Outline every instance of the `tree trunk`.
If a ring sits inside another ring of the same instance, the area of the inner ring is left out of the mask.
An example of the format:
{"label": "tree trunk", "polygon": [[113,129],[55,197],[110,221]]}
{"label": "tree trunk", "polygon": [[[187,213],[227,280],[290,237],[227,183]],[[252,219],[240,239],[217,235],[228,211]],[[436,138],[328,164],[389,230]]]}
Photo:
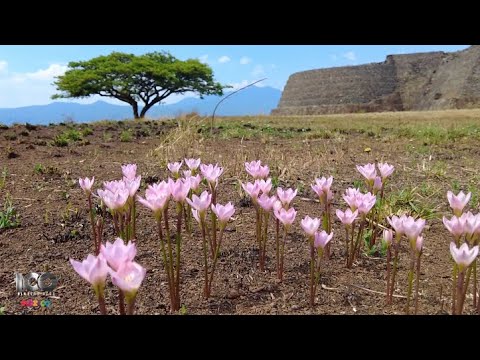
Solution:
{"label": "tree trunk", "polygon": [[146,113],[154,104],[155,103],[149,103],[151,104],[146,104],[142,109],[141,113],[140,114],[140,118],[144,118]]}
{"label": "tree trunk", "polygon": [[138,110],[138,105],[135,101],[135,103],[131,103],[131,104],[133,111],[134,117],[135,119],[139,119],[140,118]]}

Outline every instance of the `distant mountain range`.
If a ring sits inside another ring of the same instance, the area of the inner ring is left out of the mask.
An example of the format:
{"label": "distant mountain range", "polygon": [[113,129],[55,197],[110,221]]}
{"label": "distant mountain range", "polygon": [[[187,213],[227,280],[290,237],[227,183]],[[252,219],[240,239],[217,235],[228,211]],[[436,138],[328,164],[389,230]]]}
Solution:
{"label": "distant mountain range", "polygon": [[[90,104],[83,104],[64,102],[54,102],[50,104],[15,108],[0,108],[0,123],[10,125],[14,123],[47,124],[72,120],[76,122],[89,122],[107,119],[112,120],[121,120],[133,118],[131,106],[125,105],[116,105],[100,101]],[[281,95],[281,91],[270,87],[260,87],[252,86],[234,94],[220,104],[215,115],[224,116],[268,115],[272,109],[277,108]],[[174,104],[156,105],[147,112],[147,117],[152,118],[176,116],[180,114],[195,111],[202,115],[211,115],[215,107],[222,97],[218,96],[207,96],[203,99],[195,98],[186,98]],[[228,95],[227,91],[224,96]]]}

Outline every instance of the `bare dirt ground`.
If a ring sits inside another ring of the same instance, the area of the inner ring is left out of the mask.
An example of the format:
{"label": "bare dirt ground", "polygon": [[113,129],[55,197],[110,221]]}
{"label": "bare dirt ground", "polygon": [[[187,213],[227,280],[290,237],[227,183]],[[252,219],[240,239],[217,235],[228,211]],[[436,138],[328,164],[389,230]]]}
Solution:
{"label": "bare dirt ground", "polygon": [[[67,259],[83,260],[92,249],[85,197],[78,185],[78,177],[96,176],[95,190],[103,181],[121,178],[121,164],[136,163],[143,182],[139,192],[143,197],[146,183],[167,179],[166,162],[179,160],[186,156],[200,157],[204,163],[217,162],[226,168],[220,182],[219,203],[232,201],[236,208],[235,220],[228,225],[216,274],[212,299],[202,299],[203,288],[201,239],[197,226],[191,239],[185,236],[183,244],[181,296],[184,314],[404,314],[408,258],[407,241],[403,243],[400,267],[395,287],[397,296],[391,306],[384,305],[386,259],[379,254],[363,254],[351,270],[345,268],[343,228],[335,218],[331,260],[324,262],[315,308],[308,306],[309,250],[299,221],[306,215],[319,216],[320,209],[309,186],[315,177],[333,175],[334,208],[346,208],[341,193],[361,178],[354,165],[383,160],[397,167],[386,190],[396,198],[395,209],[428,216],[420,282],[420,314],[442,314],[450,311],[452,261],[449,252],[450,236],[441,223],[441,216],[450,214],[445,192],[455,187],[474,192],[471,209],[478,212],[478,189],[480,155],[477,135],[480,123],[479,111],[467,114],[468,122],[460,123],[432,118],[428,132],[410,119],[404,124],[388,116],[380,122],[358,119],[354,126],[337,126],[338,117],[326,117],[315,127],[311,118],[307,121],[261,119],[221,120],[216,126],[213,136],[206,136],[205,126],[195,126],[184,131],[177,128],[174,121],[103,123],[92,125],[71,124],[35,127],[18,125],[0,130],[2,182],[0,193],[2,204],[9,198],[16,211],[19,227],[0,229],[0,307],[5,307],[5,314],[95,314],[99,312],[93,290],[73,270]],[[299,195],[292,204],[298,210],[297,219],[287,239],[284,282],[276,282],[274,250],[274,227],[271,223],[266,272],[259,272],[255,239],[254,208],[243,203],[237,180],[247,180],[243,162],[258,159],[270,165],[272,174],[281,186],[298,187]],[[154,222],[149,210],[139,206],[137,229],[138,262],[147,268],[147,275],[137,298],[137,314],[169,314],[168,289]],[[15,291],[14,273],[42,272],[48,270],[61,279],[49,309],[25,308]],[[107,309],[110,314],[117,313],[117,292],[109,279],[106,292]],[[64,147],[51,144],[56,136],[73,130],[84,134]],[[113,225],[106,226],[104,239],[113,241]],[[471,298],[467,294],[465,313],[474,313]],[[451,138],[447,135],[460,129],[465,132]]]}

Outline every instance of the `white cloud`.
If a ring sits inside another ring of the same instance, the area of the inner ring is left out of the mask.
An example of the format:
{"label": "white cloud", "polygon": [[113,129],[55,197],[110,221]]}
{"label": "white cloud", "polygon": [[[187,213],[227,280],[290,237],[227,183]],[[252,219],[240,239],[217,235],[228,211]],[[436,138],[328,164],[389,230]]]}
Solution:
{"label": "white cloud", "polygon": [[203,55],[198,58],[200,62],[205,63],[209,62],[208,61],[208,54],[205,54]]}
{"label": "white cloud", "polygon": [[356,61],[356,55],[353,51],[349,51],[349,52],[344,53],[342,56],[346,59],[350,61]]}
{"label": "white cloud", "polygon": [[68,66],[61,64],[51,64],[49,67],[32,72],[21,73],[9,72],[7,63],[1,60],[0,65],[0,72],[4,72],[5,76],[0,77],[0,107],[17,107],[33,105],[41,105],[51,103],[50,97],[56,92],[55,87],[51,85],[55,76],[62,75],[66,70]]}
{"label": "white cloud", "polygon": [[58,64],[52,64],[46,69],[41,69],[35,72],[31,73],[25,73],[25,77],[28,79],[39,80],[53,80],[55,76],[59,76],[64,74],[68,67],[69,66]]}
{"label": "white cloud", "polygon": [[227,91],[234,91],[246,86],[250,84],[252,82],[247,80],[242,80],[241,82],[231,83],[227,84],[232,87],[227,89],[225,90]]}
{"label": "white cloud", "polygon": [[256,77],[260,76],[265,75],[265,71],[263,65],[256,65],[251,73],[252,76]]}
{"label": "white cloud", "polygon": [[221,56],[218,60],[219,63],[226,63],[232,60],[231,59],[231,58],[225,55],[223,56]]}
{"label": "white cloud", "polygon": [[329,55],[331,60],[336,61],[338,57],[336,54],[331,54]]}
{"label": "white cloud", "polygon": [[8,62],[6,61],[0,60],[0,73],[5,72],[7,72],[8,64]]}
{"label": "white cloud", "polygon": [[246,56],[244,56],[240,58],[240,64],[242,65],[246,65],[252,62],[252,59]]}

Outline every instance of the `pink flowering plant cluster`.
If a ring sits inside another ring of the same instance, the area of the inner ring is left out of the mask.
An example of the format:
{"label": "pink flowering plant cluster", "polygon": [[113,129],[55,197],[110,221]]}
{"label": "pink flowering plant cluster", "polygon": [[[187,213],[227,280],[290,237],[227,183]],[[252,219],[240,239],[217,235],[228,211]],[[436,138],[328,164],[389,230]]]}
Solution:
{"label": "pink flowering plant cluster", "polygon": [[365,239],[366,245],[371,252],[375,252],[380,249],[376,246],[376,238],[381,234],[381,230],[378,225],[386,220],[384,214],[387,203],[385,195],[385,189],[390,177],[393,173],[395,169],[393,165],[386,163],[379,162],[376,167],[372,162],[363,166],[357,165],[356,167],[359,172],[364,178],[367,191],[376,196],[376,198],[374,206],[368,216],[368,230]]}
{"label": "pink flowering plant cluster", "polygon": [[453,240],[450,244],[450,250],[454,263],[452,281],[452,314],[462,314],[467,290],[471,281],[473,284],[473,305],[480,311],[480,302],[477,298],[477,257],[479,250],[480,228],[480,213],[474,214],[470,211],[464,212],[471,198],[471,193],[466,194],[461,191],[456,195],[450,191],[447,191],[447,198],[454,215],[449,219],[443,216],[443,223],[447,230],[451,233]]}
{"label": "pink flowering plant cluster", "polygon": [[[141,177],[136,175],[137,167],[134,163],[122,166],[122,172],[123,176],[122,180],[108,181],[103,183],[103,188],[97,190],[96,196],[92,189],[95,178],[79,178],[79,184],[87,196],[92,232],[92,237],[95,255],[99,254],[103,236],[103,231],[105,220],[103,215],[107,209],[112,217],[116,235],[127,241],[131,240],[135,241],[136,235],[136,194],[140,185]],[[101,214],[97,214],[93,201],[93,197],[100,200]]]}
{"label": "pink flowering plant cluster", "polygon": [[[215,274],[227,226],[235,214],[233,202],[218,203],[219,181],[225,170],[217,164],[202,164],[200,159],[193,158],[167,164],[169,176],[166,180],[148,185],[143,196],[137,195],[141,182],[141,176],[137,174],[137,165],[131,164],[122,166],[122,179],[103,182],[102,187],[94,191],[95,178],[80,178],[79,183],[87,198],[92,234],[93,252],[83,261],[69,260],[75,271],[91,285],[98,300],[100,313],[106,315],[105,292],[108,274],[119,292],[119,314],[134,314],[136,295],[146,275],[146,269],[134,261],[137,251],[137,202],[149,209],[153,215],[169,291],[171,313],[181,308],[181,281],[183,234],[194,244],[194,223],[198,224],[195,234],[200,238],[198,247],[203,256],[203,298],[211,297]],[[373,249],[377,236],[382,238],[381,245],[386,254],[386,303],[391,304],[397,287],[396,283],[403,238],[408,239],[409,259],[405,312],[418,314],[420,277],[426,221],[411,214],[391,213],[385,198],[385,187],[395,167],[387,163],[356,165],[365,180],[365,186],[347,188],[342,196],[347,207],[334,209],[333,177],[316,177],[311,187],[320,205],[317,217],[306,216],[299,222],[308,243],[310,256],[309,305],[314,306],[321,274],[333,253],[330,249],[333,237],[334,213],[345,233],[345,263],[347,268],[352,268],[364,245]],[[297,188],[273,188],[269,167],[258,160],[244,163],[245,169],[252,180],[241,184],[244,191],[250,198],[255,210],[255,244],[258,249],[259,269],[265,272],[269,238],[274,236],[269,231],[274,226],[276,273],[278,280],[283,281],[286,240],[295,223],[297,212],[292,203],[297,195]],[[477,298],[477,261],[480,237],[480,214],[465,211],[472,195],[461,192],[456,195],[449,191],[446,196],[454,215],[450,218],[443,217],[443,224],[452,236],[450,251],[453,261],[452,292],[452,314],[462,314],[468,287],[473,289],[473,305],[480,312],[480,302]],[[111,221],[116,238],[114,243],[103,242],[103,234],[106,221]]]}
{"label": "pink flowering plant cluster", "polygon": [[[310,185],[312,189],[318,197],[322,209],[322,224],[327,233],[331,233],[332,229],[331,210],[333,197],[333,193],[331,190],[331,186],[333,181],[333,177],[328,178],[323,177],[321,178],[315,178],[315,184]],[[327,260],[330,256],[330,244],[327,244],[325,248],[325,253]]]}
{"label": "pink flowering plant cluster", "polygon": [[[415,311],[416,314],[418,310],[418,291],[420,271],[420,261],[422,253],[424,239],[421,235],[426,223],[424,219],[416,219],[411,216],[402,215],[401,217],[393,216],[387,219],[391,226],[395,232],[395,237],[390,229],[384,232],[384,240],[388,249],[387,264],[387,303],[391,305],[395,288],[395,281],[400,253],[400,246],[403,235],[409,240],[410,258],[410,263],[408,275],[408,285],[407,296],[406,313],[409,313],[410,302],[412,293],[413,281],[416,269]],[[393,263],[393,269],[390,274],[391,248],[392,245],[394,250]]]}
{"label": "pink flowering plant cluster", "polygon": [[121,238],[117,238],[113,244],[108,242],[100,247],[100,253],[96,256],[89,254],[86,259],[81,262],[71,259],[70,262],[76,272],[84,279],[91,284],[98,299],[100,312],[103,316],[107,313],[105,304],[104,289],[105,289],[107,276],[110,275],[112,282],[119,290],[119,312],[122,316],[126,314],[133,315],[135,300],[140,286],[144,279],[146,274],[146,269],[134,261],[136,254],[136,245],[129,240],[127,246]]}
{"label": "pink flowering plant cluster", "polygon": [[[337,216],[344,226],[346,235],[345,247],[346,253],[346,267],[351,268],[355,260],[359,255],[360,253],[367,216],[375,204],[376,196],[368,192],[365,194],[360,191],[360,189],[348,188],[343,196],[343,198],[349,207],[344,212],[337,208],[336,213]],[[358,224],[357,234],[355,239],[355,231]]]}
{"label": "pink flowering plant cluster", "polygon": [[323,253],[333,237],[333,232],[329,233],[323,230],[319,232],[318,230],[320,226],[320,219],[311,217],[307,215],[301,222],[301,226],[305,232],[310,248],[310,306],[313,307],[315,303],[315,299],[316,291],[320,276],[322,257],[323,259]]}
{"label": "pink flowering plant cluster", "polygon": [[[254,182],[248,182],[242,185],[245,193],[249,195],[255,208],[256,214],[256,239],[258,247],[259,257],[259,267],[261,271],[265,270],[266,253],[267,247],[269,222],[273,212],[275,218],[276,260],[277,276],[279,280],[283,280],[284,256],[284,251],[287,233],[295,219],[296,215],[296,210],[290,204],[297,194],[297,190],[278,188],[276,190],[276,195],[269,196],[272,189],[272,179],[268,177],[270,171],[268,166],[263,164],[259,161],[245,162],[245,169],[248,174],[253,177]],[[283,223],[283,240],[280,242],[280,223]]]}

